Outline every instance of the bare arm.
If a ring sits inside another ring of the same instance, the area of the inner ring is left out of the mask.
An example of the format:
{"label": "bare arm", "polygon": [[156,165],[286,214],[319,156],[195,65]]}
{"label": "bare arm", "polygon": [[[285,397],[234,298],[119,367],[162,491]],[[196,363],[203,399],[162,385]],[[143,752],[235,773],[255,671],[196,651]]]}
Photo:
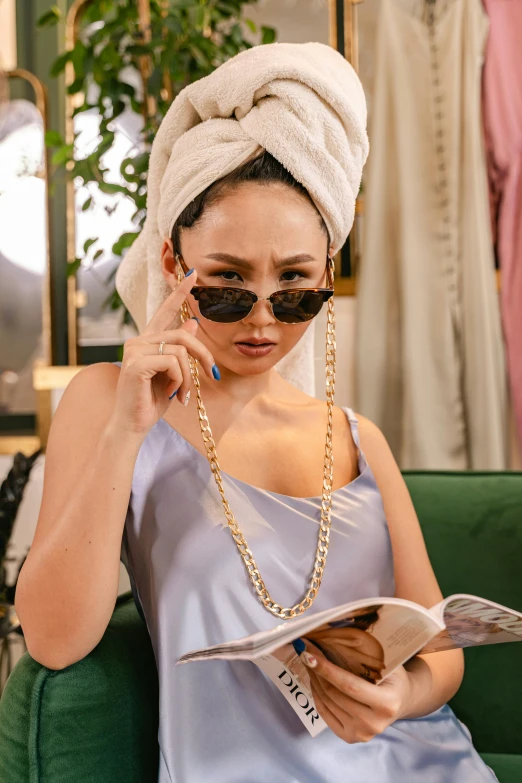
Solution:
{"label": "bare arm", "polygon": [[[377,426],[363,416],[357,415],[360,425],[361,447],[370,464],[381,493],[393,550],[396,591],[396,596],[416,602],[428,608],[439,602],[443,597],[431,565],[418,519],[404,479],[384,436]],[[411,693],[409,707],[403,717],[408,718],[420,717],[434,711],[447,702],[457,691],[461,684],[464,672],[464,659],[462,650],[456,649],[423,656],[417,655],[404,667],[410,676]]]}
{"label": "bare arm", "polygon": [[43,498],[34,540],[19,577],[14,604],[23,629],[28,651],[35,660],[52,669],[63,668],[85,657],[100,641],[111,617],[117,596],[121,542],[131,488],[134,465],[143,438],[122,433],[111,426],[111,417],[120,370],[117,366],[105,363],[90,366],[80,371],[65,390],[52,422],[46,454]]}
{"label": "bare arm", "polygon": [[69,384],[53,418],[46,454],[43,499],[33,544],[20,574],[15,603],[30,655],[51,669],[64,668],[86,656],[101,640],[113,611],[117,595],[121,544],[137,455],[146,435],[166,410],[173,391],[178,391],[177,399],[181,404],[190,388],[191,374],[188,355],[199,360],[207,375],[213,379],[213,355],[196,336],[199,321],[190,319],[176,329],[169,328],[197,278],[197,273],[191,270],[162,303],[141,334],[125,341],[121,371],[115,364],[101,363],[82,369]]}

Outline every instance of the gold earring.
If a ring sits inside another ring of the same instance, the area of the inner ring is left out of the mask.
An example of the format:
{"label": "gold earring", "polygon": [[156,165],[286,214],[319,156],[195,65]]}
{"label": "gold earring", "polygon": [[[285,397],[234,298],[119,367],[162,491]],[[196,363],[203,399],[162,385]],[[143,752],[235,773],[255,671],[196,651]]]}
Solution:
{"label": "gold earring", "polygon": [[178,284],[179,282],[180,284],[183,279],[183,273],[180,261],[177,259],[181,258],[177,252],[174,257],[177,264],[178,270]]}

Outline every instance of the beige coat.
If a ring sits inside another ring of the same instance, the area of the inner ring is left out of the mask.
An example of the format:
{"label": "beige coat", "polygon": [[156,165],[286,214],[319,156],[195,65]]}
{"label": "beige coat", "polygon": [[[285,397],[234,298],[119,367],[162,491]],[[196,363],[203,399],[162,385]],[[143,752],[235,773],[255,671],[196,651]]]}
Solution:
{"label": "beige coat", "polygon": [[370,137],[370,154],[365,179],[366,190],[362,264],[358,290],[358,314],[356,334],[356,408],[383,429],[401,469],[503,469],[507,465],[506,384],[504,353],[494,267],[480,109],[481,66],[488,25],[481,3],[476,0],[450,0],[433,4],[436,15],[431,36],[423,0],[383,0],[376,45],[377,57]]}

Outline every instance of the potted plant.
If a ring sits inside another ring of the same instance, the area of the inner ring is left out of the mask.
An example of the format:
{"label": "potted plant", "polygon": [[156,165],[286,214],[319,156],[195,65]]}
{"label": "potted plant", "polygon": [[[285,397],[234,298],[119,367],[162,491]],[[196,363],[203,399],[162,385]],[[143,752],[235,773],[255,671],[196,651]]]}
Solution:
{"label": "potted plant", "polygon": [[[58,76],[65,71],[68,95],[72,97],[74,105],[73,116],[96,108],[100,117],[98,141],[88,153],[79,158],[75,146],[76,136],[65,140],[55,130],[46,133],[46,143],[55,149],[51,163],[80,185],[95,184],[94,194],[85,199],[81,210],[91,210],[98,191],[104,194],[121,194],[133,203],[133,230],[122,233],[112,246],[112,253],[119,257],[130,247],[140,231],[145,218],[148,164],[152,140],[161,120],[175,97],[186,85],[209,74],[224,61],[253,45],[245,36],[245,26],[260,38],[259,43],[272,43],[276,37],[275,29],[263,26],[259,29],[251,19],[243,18],[243,9],[253,0],[139,0],[135,3],[127,0],[84,0],[73,37],[67,50],[55,60],[50,74]],[[140,149],[120,163],[120,182],[109,181],[102,157],[111,150],[115,141],[115,120],[128,109],[140,116],[142,121]],[[69,260],[67,275],[75,275],[83,261],[93,264],[104,259],[104,251],[96,246],[98,237],[91,237],[84,242],[82,256]],[[102,306],[123,311],[122,324],[133,322],[114,287]],[[54,6],[38,20],[41,27],[62,22],[58,7]],[[111,284],[116,273],[115,267],[105,282]]]}

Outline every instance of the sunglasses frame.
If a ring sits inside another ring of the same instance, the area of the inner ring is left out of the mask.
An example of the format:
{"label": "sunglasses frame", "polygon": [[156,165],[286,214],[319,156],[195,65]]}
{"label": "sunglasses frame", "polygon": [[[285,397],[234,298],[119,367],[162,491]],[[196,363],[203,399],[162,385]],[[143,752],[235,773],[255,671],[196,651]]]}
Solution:
{"label": "sunglasses frame", "polygon": [[[270,301],[273,316],[281,323],[292,325],[296,323],[305,323],[316,317],[320,311],[315,315],[305,321],[291,322],[281,321],[274,312],[272,298],[278,294],[300,293],[304,292],[309,293],[319,293],[323,294],[323,304],[328,301],[334,293],[334,263],[333,258],[327,255],[327,263],[326,268],[328,280],[330,287],[326,288],[309,288],[281,289],[274,292],[267,297],[260,297],[254,292],[247,289],[238,289],[228,286],[203,286],[195,285],[191,290],[191,294],[209,290],[239,290],[243,293],[250,294],[253,298],[252,306],[248,312],[236,321],[225,322],[232,323],[240,321],[251,313],[254,306],[258,301]],[[179,262],[181,268],[185,274],[188,270],[184,260],[180,253],[175,253],[175,260]],[[209,319],[200,312],[201,316],[211,321],[213,319]]]}

